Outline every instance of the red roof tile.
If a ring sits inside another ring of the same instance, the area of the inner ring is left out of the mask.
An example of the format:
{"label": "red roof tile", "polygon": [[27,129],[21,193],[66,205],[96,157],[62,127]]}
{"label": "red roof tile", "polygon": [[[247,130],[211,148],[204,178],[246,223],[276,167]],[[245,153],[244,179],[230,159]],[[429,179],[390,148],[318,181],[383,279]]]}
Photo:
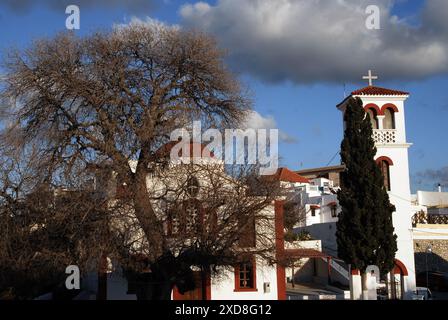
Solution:
{"label": "red roof tile", "polygon": [[310,181],[306,178],[295,173],[286,168],[279,168],[276,173],[272,176],[275,180],[287,182],[298,183],[310,183]]}
{"label": "red roof tile", "polygon": [[354,95],[375,95],[382,96],[380,95],[389,96],[398,96],[409,95],[409,93],[407,92],[396,90],[384,88],[373,86],[369,86],[352,92],[351,94]]}

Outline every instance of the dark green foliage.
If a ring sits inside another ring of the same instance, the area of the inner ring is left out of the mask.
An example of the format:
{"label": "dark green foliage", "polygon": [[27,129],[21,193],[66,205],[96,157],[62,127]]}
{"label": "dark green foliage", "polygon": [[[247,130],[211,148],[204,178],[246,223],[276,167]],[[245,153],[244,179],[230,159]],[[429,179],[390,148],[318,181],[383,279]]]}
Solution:
{"label": "dark green foliage", "polygon": [[386,188],[384,187],[382,174],[374,159],[377,151],[372,136],[372,129],[370,120],[364,109],[360,98],[352,98],[348,103],[345,115],[345,121],[346,127],[341,148],[341,160],[346,165],[346,169],[341,175],[341,190],[338,194],[338,199],[342,208],[337,225],[336,233],[339,257],[352,266],[353,269],[359,269],[363,272],[368,265],[376,265],[380,268],[382,273],[390,271],[393,267],[395,254],[397,247],[392,220],[392,215],[395,210],[394,206],[390,203]]}

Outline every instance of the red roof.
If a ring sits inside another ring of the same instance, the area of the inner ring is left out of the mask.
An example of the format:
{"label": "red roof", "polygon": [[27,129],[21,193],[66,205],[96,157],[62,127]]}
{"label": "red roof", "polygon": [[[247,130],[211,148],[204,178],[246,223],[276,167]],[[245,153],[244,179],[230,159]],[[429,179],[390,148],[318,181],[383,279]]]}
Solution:
{"label": "red roof", "polygon": [[287,182],[298,183],[310,183],[310,181],[306,178],[298,174],[293,172],[286,168],[279,168],[276,173],[272,176],[275,180]]}
{"label": "red roof", "polygon": [[351,94],[354,95],[365,95],[369,96],[373,95],[384,96],[400,96],[409,95],[409,93],[407,92],[396,90],[384,88],[373,86],[369,86],[352,92]]}
{"label": "red roof", "polygon": [[[179,151],[178,156],[181,157],[185,156],[181,153],[183,152],[182,147],[186,144],[188,144],[188,142],[173,141],[167,143],[160,148],[156,151],[156,154],[161,157],[169,157],[171,152],[172,148],[178,144],[182,144],[180,145],[179,146]],[[190,142],[189,143],[189,147],[190,157],[197,157],[194,153],[195,150],[200,150],[200,155],[199,153],[198,157],[202,157],[202,156],[210,158],[213,158],[214,156],[213,152],[208,149],[206,145],[200,143]]]}
{"label": "red roof", "polygon": [[304,249],[286,249],[285,252],[285,256],[289,258],[324,258],[328,257],[328,255],[320,251],[313,249],[306,249],[302,248]]}

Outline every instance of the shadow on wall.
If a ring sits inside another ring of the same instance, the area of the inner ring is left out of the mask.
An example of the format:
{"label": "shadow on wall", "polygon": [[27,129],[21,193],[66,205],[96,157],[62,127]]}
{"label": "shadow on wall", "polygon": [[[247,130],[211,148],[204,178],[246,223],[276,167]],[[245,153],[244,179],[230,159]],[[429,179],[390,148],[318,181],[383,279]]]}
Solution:
{"label": "shadow on wall", "polygon": [[448,274],[448,261],[437,253],[433,252],[425,253],[427,252],[415,252],[415,265],[417,274],[421,272],[426,272],[427,270],[440,272]]}

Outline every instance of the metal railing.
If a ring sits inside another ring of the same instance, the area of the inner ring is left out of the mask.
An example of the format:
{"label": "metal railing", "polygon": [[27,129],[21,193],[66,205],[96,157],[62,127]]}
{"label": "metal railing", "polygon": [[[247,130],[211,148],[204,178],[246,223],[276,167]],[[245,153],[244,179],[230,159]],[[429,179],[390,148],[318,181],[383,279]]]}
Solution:
{"label": "metal railing", "polygon": [[426,213],[422,211],[423,212],[417,212],[412,218],[412,224],[414,228],[418,224],[448,224],[448,215],[429,215]]}

